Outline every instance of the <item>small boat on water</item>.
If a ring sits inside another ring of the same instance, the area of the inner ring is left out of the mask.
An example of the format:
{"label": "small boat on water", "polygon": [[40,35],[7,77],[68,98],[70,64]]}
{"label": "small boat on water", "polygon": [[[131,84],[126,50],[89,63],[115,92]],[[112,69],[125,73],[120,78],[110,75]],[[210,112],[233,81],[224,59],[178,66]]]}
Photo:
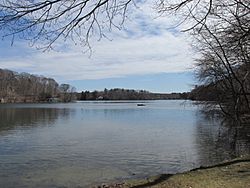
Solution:
{"label": "small boat on water", "polygon": [[147,106],[145,104],[139,103],[138,102],[137,106]]}

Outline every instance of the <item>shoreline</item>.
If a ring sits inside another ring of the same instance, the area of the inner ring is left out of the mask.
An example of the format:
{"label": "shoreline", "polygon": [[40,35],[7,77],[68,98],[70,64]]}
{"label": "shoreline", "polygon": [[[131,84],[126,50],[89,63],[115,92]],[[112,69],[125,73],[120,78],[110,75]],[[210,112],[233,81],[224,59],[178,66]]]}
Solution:
{"label": "shoreline", "polygon": [[18,102],[0,102],[0,106],[2,104],[51,104],[66,103],[64,104],[68,103],[85,102],[96,102],[96,101],[100,102],[104,101],[103,102],[109,101],[113,102],[114,101],[123,101],[121,102],[132,101],[134,102],[139,101],[173,101],[177,100],[192,101],[194,101],[189,99],[185,99],[179,98],[181,99],[116,99],[118,100],[114,99],[97,100],[74,100],[67,102],[63,102],[61,101],[57,102],[41,101],[34,101],[22,102],[24,101]]}
{"label": "shoreline", "polygon": [[134,179],[126,180],[122,182],[118,183],[104,184],[93,186],[93,188],[144,188],[148,187],[157,188],[245,188],[250,187],[250,155],[246,156],[227,161],[210,166],[203,166],[185,172],[174,174],[161,174],[157,176],[154,176],[143,179]]}

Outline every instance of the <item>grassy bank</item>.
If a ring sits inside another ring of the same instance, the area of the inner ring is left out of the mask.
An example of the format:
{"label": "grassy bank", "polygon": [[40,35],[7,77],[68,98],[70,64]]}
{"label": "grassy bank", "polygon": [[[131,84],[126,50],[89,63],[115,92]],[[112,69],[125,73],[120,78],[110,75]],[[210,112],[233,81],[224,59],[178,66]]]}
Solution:
{"label": "grassy bank", "polygon": [[146,187],[159,188],[250,188],[250,156],[246,157],[240,158],[222,163],[213,166],[207,167],[202,167],[192,170],[191,171],[173,175],[171,174],[165,174],[140,180],[130,180],[122,183],[106,185],[96,186],[102,188],[142,188]]}

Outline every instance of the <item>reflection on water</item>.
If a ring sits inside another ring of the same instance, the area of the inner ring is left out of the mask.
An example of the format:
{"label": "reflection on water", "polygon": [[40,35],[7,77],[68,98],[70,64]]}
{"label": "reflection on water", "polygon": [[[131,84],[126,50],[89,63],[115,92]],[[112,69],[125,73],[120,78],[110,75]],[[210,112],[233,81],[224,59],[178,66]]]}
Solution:
{"label": "reflection on water", "polygon": [[68,109],[45,108],[0,108],[0,133],[7,130],[12,129],[23,127],[23,128],[28,127],[32,127],[42,125],[40,126],[52,125],[59,117],[68,119],[70,110]]}
{"label": "reflection on water", "polygon": [[138,107],[136,102],[114,102],[90,102],[66,104],[34,104],[0,105],[0,187],[86,187],[96,183],[114,181],[129,178],[138,178],[161,173],[174,173],[188,170],[203,165],[213,164],[242,154],[249,153],[250,142],[249,137],[250,129],[234,129],[229,126],[222,126],[219,118],[208,118],[200,113],[196,106],[192,106],[190,102],[186,102],[184,106],[182,101],[153,101],[145,102],[146,106]]}
{"label": "reflection on water", "polygon": [[[238,157],[236,156],[246,155],[250,154],[250,127],[247,125],[235,127],[237,123],[224,119],[221,119],[220,117],[204,115],[203,113],[200,113],[200,117],[201,117],[199,121],[197,121],[198,134],[197,139],[198,139],[196,143],[207,142],[210,147],[214,147],[219,154],[220,152],[220,155],[224,154],[225,155],[221,158],[224,159],[229,156]],[[205,131],[205,135],[210,135],[206,138],[208,139],[200,138],[200,136],[202,136]],[[224,151],[219,149],[224,148],[225,153],[221,153]],[[207,125],[210,123],[210,126]],[[201,150],[201,154],[203,153]]]}
{"label": "reflection on water", "polygon": [[233,158],[238,156],[250,154],[250,131],[249,127],[240,127],[236,128],[235,126],[229,124],[225,125],[223,121],[218,117],[214,116],[210,117],[199,112],[199,116],[197,118],[196,129],[196,142],[198,146],[197,148],[199,155],[200,164],[214,164],[220,161]]}

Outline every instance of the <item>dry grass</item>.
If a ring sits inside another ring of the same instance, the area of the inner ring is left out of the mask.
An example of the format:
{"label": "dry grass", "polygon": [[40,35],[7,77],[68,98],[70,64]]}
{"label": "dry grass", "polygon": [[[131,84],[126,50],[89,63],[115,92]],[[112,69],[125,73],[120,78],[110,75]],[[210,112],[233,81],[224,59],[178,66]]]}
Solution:
{"label": "dry grass", "polygon": [[212,167],[201,168],[193,170],[189,172],[173,175],[161,175],[156,177],[152,177],[144,180],[132,180],[119,184],[100,186],[98,187],[115,188],[119,187],[124,188],[142,188],[146,187],[159,188],[250,188],[250,157],[238,159],[232,161],[219,164]]}

